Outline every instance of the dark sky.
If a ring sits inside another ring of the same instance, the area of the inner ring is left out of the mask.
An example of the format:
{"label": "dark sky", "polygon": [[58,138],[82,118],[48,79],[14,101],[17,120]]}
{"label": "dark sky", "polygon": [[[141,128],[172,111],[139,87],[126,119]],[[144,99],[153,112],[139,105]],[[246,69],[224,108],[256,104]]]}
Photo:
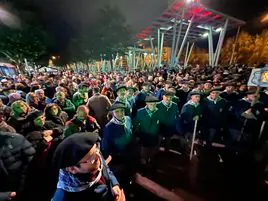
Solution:
{"label": "dark sky", "polygon": [[[78,33],[83,26],[86,26],[95,19],[98,14],[98,9],[108,4],[115,6],[120,10],[125,17],[127,22],[131,27],[132,32],[136,33],[150,25],[152,21],[158,18],[164,10],[168,7],[168,3],[171,0],[24,0],[35,4],[41,8],[46,19],[46,22],[49,28],[56,36],[60,46],[65,46],[69,39],[73,33]],[[268,11],[268,0],[201,0],[201,2],[210,7],[230,15],[249,22],[246,28],[248,30],[253,31],[259,28],[259,23],[256,23],[258,18],[264,13]]]}

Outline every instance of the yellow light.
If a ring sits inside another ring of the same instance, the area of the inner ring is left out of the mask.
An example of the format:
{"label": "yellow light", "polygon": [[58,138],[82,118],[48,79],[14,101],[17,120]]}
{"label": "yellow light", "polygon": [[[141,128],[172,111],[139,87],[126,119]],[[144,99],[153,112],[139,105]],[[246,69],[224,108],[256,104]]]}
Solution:
{"label": "yellow light", "polygon": [[264,23],[268,22],[268,14],[267,14],[262,18],[261,22]]}
{"label": "yellow light", "polygon": [[52,56],[52,59],[55,60],[57,58],[54,56]]}

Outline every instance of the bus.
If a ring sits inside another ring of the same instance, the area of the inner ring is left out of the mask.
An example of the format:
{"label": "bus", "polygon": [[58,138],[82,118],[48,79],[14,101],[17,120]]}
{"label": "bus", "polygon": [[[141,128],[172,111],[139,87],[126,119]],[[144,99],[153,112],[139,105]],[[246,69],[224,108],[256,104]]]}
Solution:
{"label": "bus", "polygon": [[1,63],[0,61],[0,74],[3,76],[8,76],[12,77],[17,74],[16,67],[16,66],[9,63]]}

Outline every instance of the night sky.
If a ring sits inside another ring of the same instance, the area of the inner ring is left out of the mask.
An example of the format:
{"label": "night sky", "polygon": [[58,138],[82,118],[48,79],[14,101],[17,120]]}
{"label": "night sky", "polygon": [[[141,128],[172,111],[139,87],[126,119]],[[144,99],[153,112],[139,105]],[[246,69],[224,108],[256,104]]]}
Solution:
{"label": "night sky", "polygon": [[[45,17],[46,24],[49,29],[55,36],[57,38],[58,46],[65,47],[72,35],[78,33],[85,26],[89,26],[90,22],[95,21],[99,8],[109,4],[118,8],[126,18],[126,22],[131,26],[131,30],[134,35],[143,29],[151,25],[151,22],[159,17],[164,10],[168,7],[169,0],[24,0],[36,5],[42,10],[41,14]],[[214,9],[238,18],[247,21],[248,25],[244,29],[251,32],[259,31],[261,29],[265,27],[258,22],[261,16],[266,12],[268,13],[268,0],[201,0],[202,3]]]}

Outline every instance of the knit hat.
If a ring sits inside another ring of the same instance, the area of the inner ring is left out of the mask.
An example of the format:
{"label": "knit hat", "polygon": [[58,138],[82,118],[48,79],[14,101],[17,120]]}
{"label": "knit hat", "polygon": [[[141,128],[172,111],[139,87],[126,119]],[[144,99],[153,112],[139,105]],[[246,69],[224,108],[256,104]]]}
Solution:
{"label": "knit hat", "polygon": [[87,154],[94,145],[95,144],[99,141],[99,137],[97,133],[88,132],[85,132],[81,133],[76,133],[68,137],[59,144],[54,154],[53,158],[53,162],[56,168],[60,169],[77,165],[82,158]]}

